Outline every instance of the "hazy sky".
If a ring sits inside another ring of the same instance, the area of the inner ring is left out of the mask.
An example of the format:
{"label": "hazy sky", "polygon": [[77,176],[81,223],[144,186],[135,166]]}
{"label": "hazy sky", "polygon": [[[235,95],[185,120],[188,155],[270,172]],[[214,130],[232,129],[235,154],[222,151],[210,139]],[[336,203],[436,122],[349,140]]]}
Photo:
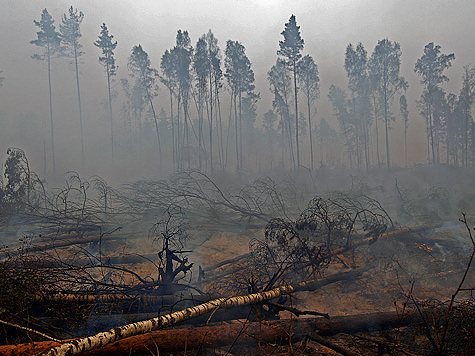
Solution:
{"label": "hazy sky", "polygon": [[[370,55],[378,39],[388,38],[401,44],[402,54],[402,74],[408,79],[410,88],[407,94],[415,130],[411,134],[413,150],[424,147],[423,119],[418,116],[414,101],[418,99],[422,89],[414,72],[414,63],[421,56],[424,46],[431,41],[441,46],[443,53],[455,53],[456,59],[447,73],[451,81],[445,88],[450,92],[459,93],[463,66],[475,61],[475,0],[391,0],[285,1],[276,0],[230,1],[90,0],[78,0],[73,3],[60,0],[4,0],[0,6],[0,69],[6,78],[4,85],[0,90],[1,139],[0,150],[2,158],[8,146],[19,146],[42,141],[43,132],[49,125],[49,119],[46,72],[43,64],[29,58],[38,50],[28,42],[35,38],[37,29],[32,22],[40,19],[42,9],[46,7],[58,25],[62,14],[72,5],[86,14],[82,26],[82,42],[86,55],[82,56],[81,75],[86,133],[96,132],[105,125],[105,119],[98,114],[98,103],[106,96],[103,69],[97,62],[98,50],[92,44],[97,37],[101,25],[104,21],[118,42],[116,54],[119,67],[118,78],[127,77],[126,61],[132,47],[140,43],[149,54],[154,67],[159,68],[160,58],[165,50],[173,47],[177,29],[188,30],[193,43],[211,28],[223,50],[227,39],[238,40],[244,44],[256,75],[256,87],[262,98],[258,105],[260,116],[272,106],[266,74],[275,61],[280,34],[291,14],[295,14],[305,43],[304,54],[312,54],[319,67],[321,82],[321,95],[318,103],[319,113],[317,121],[322,117],[333,120],[327,97],[328,89],[332,83],[345,87],[346,81],[343,65],[345,49],[348,43],[362,42]],[[72,142],[66,132],[77,129],[75,87],[69,82],[75,78],[72,68],[61,58],[53,62],[53,89],[55,97],[55,126],[58,144]],[[74,145],[65,146],[63,158],[59,153],[58,159],[68,160],[66,153],[74,153],[77,135],[73,135]],[[167,108],[167,90],[161,90],[160,106]],[[17,117],[23,117],[23,126],[31,126],[30,132],[17,128]],[[35,160],[41,160],[39,148],[28,147]],[[425,159],[423,154],[414,156],[415,161]],[[36,125],[28,125],[32,119]]]}

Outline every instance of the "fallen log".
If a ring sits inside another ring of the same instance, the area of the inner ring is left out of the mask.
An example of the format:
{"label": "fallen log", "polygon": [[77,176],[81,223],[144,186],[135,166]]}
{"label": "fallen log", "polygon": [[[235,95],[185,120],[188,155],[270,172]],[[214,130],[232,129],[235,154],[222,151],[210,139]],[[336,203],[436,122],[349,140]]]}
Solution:
{"label": "fallen log", "polygon": [[[288,340],[291,334],[293,342],[308,336],[321,337],[334,335],[340,333],[350,333],[385,330],[411,325],[419,324],[421,320],[418,312],[413,311],[405,314],[397,312],[381,312],[334,317],[330,319],[318,318],[308,318],[290,319],[267,322],[249,322],[245,324],[238,322],[210,326],[194,327],[183,327],[166,330],[159,330],[144,334],[134,336],[120,340],[95,350],[82,353],[88,356],[101,356],[146,354],[149,350],[158,350],[162,352],[170,352],[188,349],[197,349],[212,348],[234,344],[242,344],[257,345],[257,343],[280,343]],[[46,341],[34,343],[6,346],[0,346],[0,354],[5,356],[32,355],[43,352],[60,344],[54,342]]]}
{"label": "fallen log", "polygon": [[[98,243],[102,240],[102,243],[115,241],[121,239],[125,239],[131,235],[116,233],[112,235],[104,235],[102,236],[95,233],[91,235],[86,235],[74,233],[75,234],[70,234],[46,236],[40,237],[42,242],[36,242],[22,249],[22,253],[31,253],[44,252],[55,249],[66,248],[76,245],[83,245],[89,243]],[[1,250],[1,258],[17,256],[20,252],[19,247],[9,247]]]}
{"label": "fallen log", "polygon": [[[380,236],[370,236],[354,242],[350,245],[337,248],[329,252],[325,257],[326,258],[334,257],[355,249],[361,246],[373,243],[380,240],[403,236],[410,233],[411,235],[434,229],[441,227],[444,224],[432,224],[430,225],[426,225],[419,227],[396,230],[381,234]],[[223,266],[246,260],[252,256],[252,253],[246,253],[228,260],[225,260],[212,266],[203,268],[200,271],[203,278],[200,282],[204,282],[210,279],[217,280],[240,271],[246,268],[245,266],[238,266],[234,268],[220,272],[215,271]],[[413,242],[418,242],[415,238]]]}
{"label": "fallen log", "polygon": [[[156,317],[159,309],[163,311],[180,309],[195,306],[219,297],[215,295],[174,295],[152,296],[145,295],[139,296],[113,295],[76,295],[70,294],[62,295],[50,295],[45,299],[42,297],[37,299],[36,305],[39,310],[42,304],[51,302],[60,303],[86,304],[91,303],[103,303],[114,304],[115,310],[124,311],[116,314],[98,315],[90,318],[89,324],[97,330],[108,330],[117,320],[128,323],[133,323],[138,321]],[[307,281],[293,285],[293,292],[313,291],[327,285],[346,280],[355,280],[372,267],[368,266],[367,267],[354,269],[349,271],[332,274],[322,278]],[[250,309],[243,305],[242,307],[234,308],[232,313],[221,310],[214,311],[212,319],[214,322],[219,321],[227,321],[240,318],[245,318],[250,314]],[[192,319],[191,324],[206,323],[208,316],[203,316]],[[137,307],[131,309],[131,304]]]}
{"label": "fallen log", "polygon": [[74,355],[102,347],[115,341],[139,334],[142,334],[169,326],[179,322],[213,312],[219,308],[226,308],[247,305],[273,299],[285,294],[291,293],[294,289],[290,286],[284,286],[268,291],[241,296],[226,298],[219,298],[203,304],[176,312],[151,319],[119,327],[114,328],[108,331],[99,333],[93,336],[74,340],[53,348],[41,354],[42,356]]}

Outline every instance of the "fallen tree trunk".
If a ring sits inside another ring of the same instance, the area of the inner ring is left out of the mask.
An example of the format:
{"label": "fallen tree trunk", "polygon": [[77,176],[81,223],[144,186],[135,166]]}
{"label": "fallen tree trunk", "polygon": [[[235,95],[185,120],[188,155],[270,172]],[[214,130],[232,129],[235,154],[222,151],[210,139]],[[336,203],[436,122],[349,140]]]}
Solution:
{"label": "fallen tree trunk", "polygon": [[[442,226],[442,224],[434,224],[430,225],[426,225],[415,228],[408,228],[396,230],[381,234],[380,236],[370,236],[356,241],[349,245],[334,249],[324,256],[327,258],[334,257],[357,248],[364,245],[371,244],[379,240],[387,239],[391,238],[404,236],[409,233],[412,236],[417,233],[421,233],[425,231],[435,229]],[[216,272],[216,270],[226,265],[232,264],[237,262],[244,261],[252,256],[252,253],[246,253],[231,259],[223,261],[207,268],[202,268],[201,272],[203,279],[199,282],[203,282],[210,279],[217,280],[240,271],[246,268],[245,266],[238,266],[234,268],[220,272]],[[414,242],[418,242],[415,239]]]}
{"label": "fallen tree trunk", "polygon": [[[197,295],[181,296],[181,298],[186,297],[180,301],[180,296],[173,295],[155,296],[146,296],[129,297],[125,295],[68,295],[53,295],[43,299],[38,298],[36,305],[39,309],[43,308],[42,303],[54,302],[57,303],[71,303],[84,305],[90,303],[111,303],[115,305],[115,310],[122,310],[122,313],[102,315],[97,315],[89,318],[89,324],[92,330],[106,330],[119,323],[131,323],[156,317],[158,309],[162,309],[162,313],[170,309],[175,310],[195,306],[218,298],[218,296],[206,295]],[[330,284],[345,280],[355,280],[372,267],[367,267],[354,269],[349,271],[332,274],[323,278],[306,281],[298,284],[293,285],[293,292],[312,291],[316,290]],[[227,321],[242,318],[249,316],[250,311],[249,307],[244,306],[235,308],[234,307],[232,312],[221,310],[214,312],[212,318],[213,322],[220,321]],[[208,316],[204,315],[193,319],[190,323],[192,324],[207,323]],[[133,303],[134,308],[130,308]]]}
{"label": "fallen tree trunk", "polygon": [[[278,343],[288,340],[290,334],[294,342],[309,335],[329,336],[341,333],[350,333],[383,330],[421,323],[419,314],[415,311],[404,314],[393,312],[382,312],[334,317],[330,319],[318,318],[306,318],[265,322],[252,322],[245,324],[238,322],[211,326],[195,327],[182,327],[174,329],[154,331],[144,335],[138,335],[120,340],[95,350],[83,353],[83,355],[94,356],[102,356],[143,354],[156,349],[162,352],[170,352],[188,349],[197,349],[212,348],[234,344],[243,344],[256,345],[258,341],[262,343]],[[24,355],[31,355],[42,352],[58,345],[57,342],[42,342],[9,346],[0,346],[0,354],[5,356]]]}
{"label": "fallen tree trunk", "polygon": [[87,351],[102,347],[115,341],[136,335],[145,333],[172,325],[182,321],[213,312],[219,308],[226,308],[246,305],[273,299],[285,294],[291,293],[294,289],[290,286],[286,286],[263,292],[236,297],[224,298],[219,298],[203,304],[159,317],[115,328],[108,331],[99,333],[93,336],[74,340],[53,348],[41,354],[45,356],[74,355]]}
{"label": "fallen tree trunk", "polygon": [[[32,253],[45,252],[51,250],[62,248],[67,248],[76,245],[83,245],[89,243],[99,243],[102,239],[102,243],[114,241],[122,239],[130,238],[130,234],[124,234],[116,233],[112,235],[105,235],[101,237],[96,231],[94,234],[88,235],[79,234],[75,233],[71,234],[54,235],[41,237],[41,242],[36,242],[22,249],[22,253]],[[2,255],[1,258],[16,256],[20,253],[18,247],[9,247],[1,250]]]}

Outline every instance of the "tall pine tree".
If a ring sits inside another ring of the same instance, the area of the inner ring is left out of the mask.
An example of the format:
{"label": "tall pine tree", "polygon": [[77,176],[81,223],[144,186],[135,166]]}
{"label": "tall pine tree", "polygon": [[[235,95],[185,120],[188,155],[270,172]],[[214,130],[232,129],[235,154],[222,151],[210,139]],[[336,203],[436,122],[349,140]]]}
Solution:
{"label": "tall pine tree", "polygon": [[299,63],[298,71],[298,75],[299,83],[301,84],[303,92],[307,102],[308,119],[309,131],[310,151],[311,157],[311,169],[314,170],[314,152],[313,148],[312,125],[312,118],[311,107],[318,98],[319,96],[319,75],[318,68],[314,60],[310,55],[305,55]]}
{"label": "tall pine tree", "polygon": [[50,116],[51,142],[52,152],[53,180],[56,176],[55,155],[54,137],[53,118],[52,91],[51,78],[51,61],[54,56],[60,52],[61,46],[61,35],[56,30],[52,16],[48,12],[46,7],[42,12],[40,21],[34,21],[34,24],[41,30],[37,32],[37,39],[30,41],[30,43],[43,49],[43,53],[39,54],[34,54],[31,58],[38,60],[47,61],[48,77],[49,100]]}
{"label": "tall pine tree", "polygon": [[154,120],[156,132],[158,152],[159,154],[159,167],[161,171],[162,157],[160,139],[158,118],[152,100],[156,95],[157,87],[155,83],[156,78],[158,75],[158,71],[151,67],[151,63],[148,54],[143,49],[140,43],[138,46],[134,46],[128,62],[128,67],[132,76],[136,81],[135,87],[139,89],[143,96],[143,101],[149,103]]}
{"label": "tall pine tree", "polygon": [[300,35],[299,26],[297,27],[295,15],[291,15],[289,22],[285,24],[285,28],[281,34],[284,38],[284,40],[279,42],[279,49],[277,53],[285,59],[293,75],[294,89],[295,119],[296,155],[297,153],[297,169],[300,169],[300,154],[299,143],[298,102],[297,72],[298,63],[302,56],[301,51],[303,50],[304,42]]}
{"label": "tall pine tree", "polygon": [[385,135],[387,166],[388,171],[391,166],[389,140],[389,130],[392,117],[389,105],[395,94],[401,90],[406,89],[408,85],[405,79],[400,74],[400,62],[401,52],[399,43],[390,41],[387,38],[379,41],[374,50],[369,63],[371,79],[378,96],[379,103],[382,108],[385,127]]}
{"label": "tall pine tree", "polygon": [[68,15],[64,14],[62,18],[62,22],[60,25],[60,30],[62,38],[62,42],[65,50],[63,54],[71,58],[73,58],[75,67],[76,83],[80,125],[81,141],[81,149],[82,165],[84,169],[84,145],[83,122],[81,100],[79,75],[78,58],[85,53],[81,51],[82,45],[78,42],[81,37],[80,26],[83,20],[84,16],[82,12],[79,12],[71,6],[68,11]]}
{"label": "tall pine tree", "polygon": [[[236,164],[237,170],[242,169],[243,158],[242,157],[242,93],[251,93],[254,89],[254,73],[251,67],[251,63],[245,52],[245,48],[240,42],[236,41],[228,40],[225,51],[225,65],[226,71],[225,76],[232,91],[232,99],[234,110],[236,155]],[[238,114],[237,107],[239,107],[239,116]]]}
{"label": "tall pine tree", "polygon": [[105,23],[103,23],[99,37],[93,44],[101,50],[103,56],[99,56],[99,62],[104,66],[107,80],[108,96],[109,107],[110,125],[111,149],[112,163],[114,159],[114,141],[113,120],[112,103],[111,86],[114,76],[116,75],[117,67],[115,63],[114,51],[117,46],[117,41],[113,41],[114,36],[110,34],[107,27]]}
{"label": "tall pine tree", "polygon": [[407,100],[405,95],[401,95],[399,100],[400,106],[400,113],[402,118],[404,129],[404,148],[405,166],[407,169],[407,132],[409,124],[409,114],[408,109]]}
{"label": "tall pine tree", "polygon": [[[421,83],[425,86],[419,103],[422,108],[421,112],[425,116],[427,125],[428,137],[428,143],[430,140],[430,144],[432,155],[432,162],[434,165],[439,162],[440,158],[438,151],[438,147],[441,130],[441,122],[440,118],[441,114],[440,106],[442,96],[445,101],[445,93],[440,86],[441,83],[448,81],[448,77],[442,73],[451,66],[451,62],[455,59],[455,54],[451,54],[447,55],[440,52],[440,46],[431,42],[426,45],[422,56],[417,60],[414,71],[421,76]],[[430,157],[428,157],[429,164],[431,162]]]}

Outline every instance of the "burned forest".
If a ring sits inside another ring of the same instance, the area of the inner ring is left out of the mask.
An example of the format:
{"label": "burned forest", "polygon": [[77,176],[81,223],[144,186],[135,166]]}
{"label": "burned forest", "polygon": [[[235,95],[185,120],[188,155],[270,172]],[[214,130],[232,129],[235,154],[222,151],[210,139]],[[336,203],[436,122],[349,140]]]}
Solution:
{"label": "burned forest", "polygon": [[0,14],[4,48],[0,55],[0,355],[370,355],[475,355],[475,127],[472,114],[475,100],[475,68],[473,4],[462,1],[383,2],[346,1],[324,4],[305,1],[203,2],[102,1],[79,0],[73,5],[56,1],[8,3]]}

